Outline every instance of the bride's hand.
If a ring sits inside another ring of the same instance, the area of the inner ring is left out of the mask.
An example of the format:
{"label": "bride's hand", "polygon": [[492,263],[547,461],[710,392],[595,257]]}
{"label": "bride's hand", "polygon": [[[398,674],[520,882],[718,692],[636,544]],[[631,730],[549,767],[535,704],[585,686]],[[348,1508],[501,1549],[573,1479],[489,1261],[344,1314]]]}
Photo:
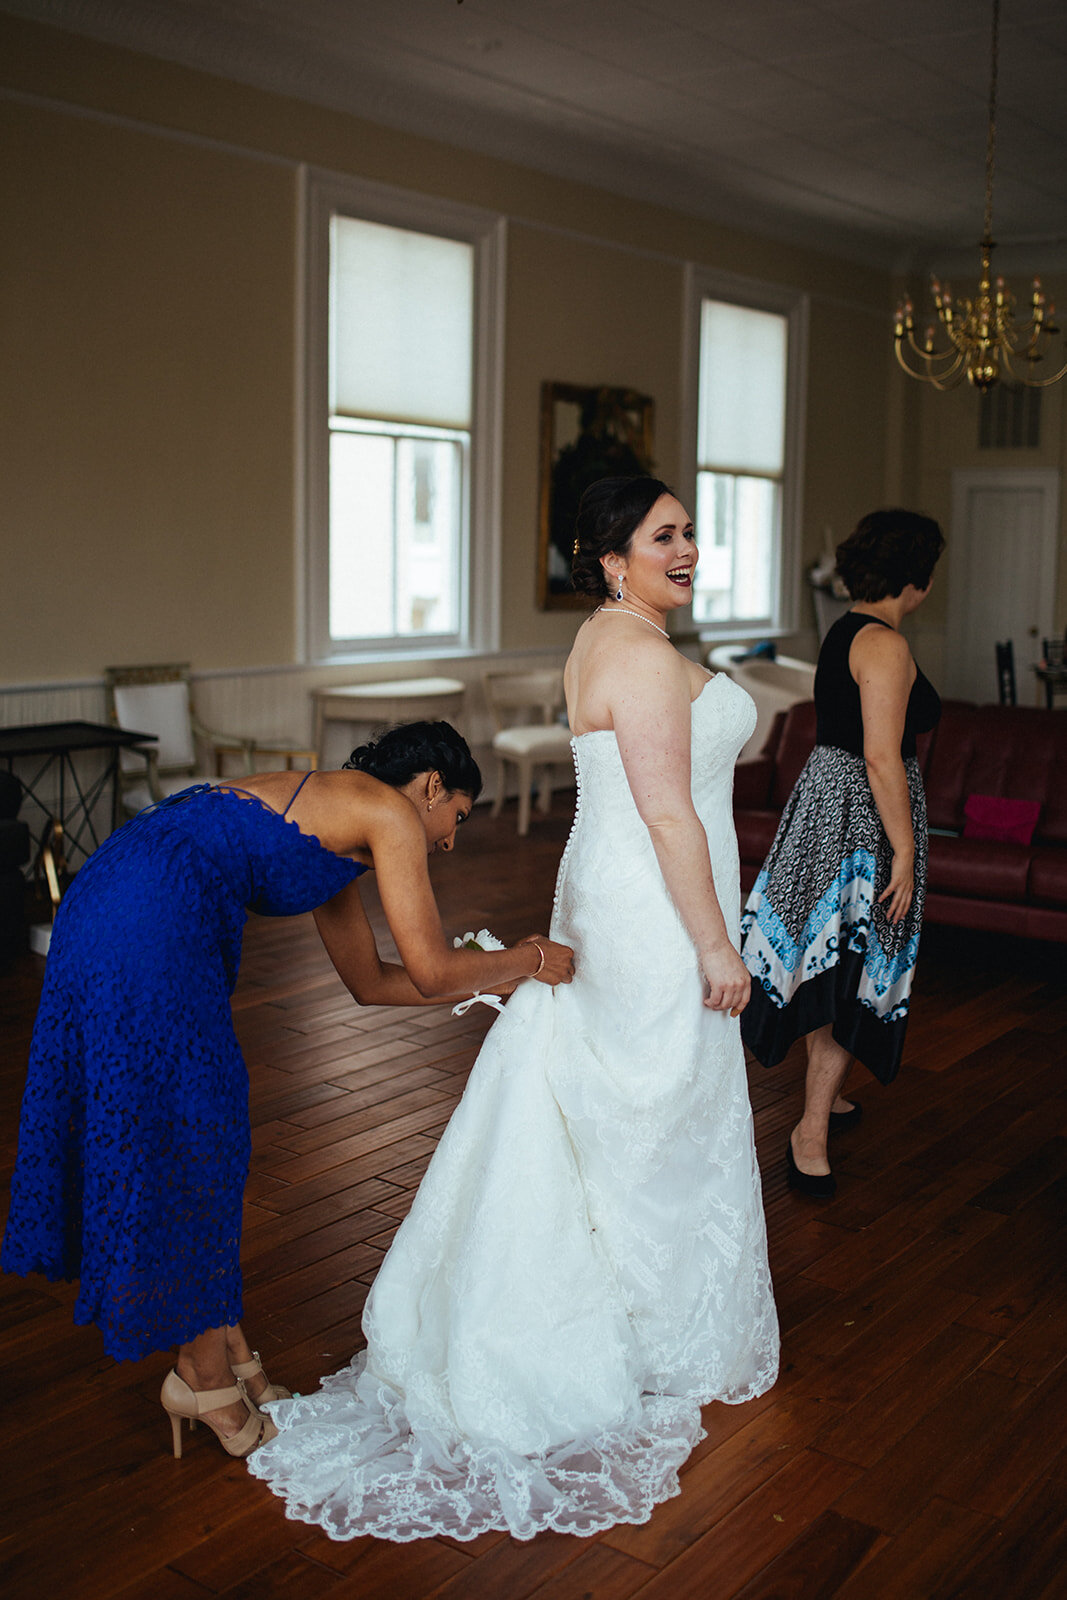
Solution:
{"label": "bride's hand", "polygon": [[519,940],[518,944],[536,944],[544,954],[543,965],[532,975],[539,981],[553,987],[558,984],[571,982],[574,974],[574,954],[571,947],[557,943],[542,935],[534,934]]}
{"label": "bride's hand", "polygon": [[731,1016],[738,1016],[748,1004],[751,987],[751,977],[740,956],[732,944],[725,943],[705,952],[701,963],[705,981],[704,1006],[716,1011],[728,1011]]}

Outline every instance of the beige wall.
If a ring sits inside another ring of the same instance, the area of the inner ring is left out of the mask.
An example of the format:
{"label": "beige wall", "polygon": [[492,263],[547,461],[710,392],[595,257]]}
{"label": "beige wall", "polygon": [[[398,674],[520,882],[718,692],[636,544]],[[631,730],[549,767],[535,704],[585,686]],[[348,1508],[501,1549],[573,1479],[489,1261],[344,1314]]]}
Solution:
{"label": "beige wall", "polygon": [[3,302],[15,312],[0,388],[8,421],[0,432],[4,580],[0,594],[0,684],[93,678],[113,660],[187,658],[202,672],[295,661],[295,357],[298,164],[305,162],[498,210],[509,216],[502,483],[502,645],[509,649],[565,649],[574,618],[540,613],[535,604],[539,387],[543,379],[633,385],[656,398],[656,459],[668,479],[677,475],[681,444],[681,327],[685,261],[789,285],[812,295],[805,459],[804,560],[819,553],[826,523],[841,537],[861,512],[882,501],[895,469],[885,449],[894,436],[885,363],[889,276],[317,109],[5,17],[0,31],[0,142],[3,152]]}
{"label": "beige wall", "polygon": [[545,378],[581,384],[631,387],[655,398],[654,455],[657,470],[669,483],[677,480],[680,448],[679,386],[683,275],[676,264],[517,224],[509,229],[507,315],[507,418],[504,433],[504,484],[501,632],[508,644],[521,647],[550,642],[564,647],[574,634],[575,614],[536,611],[536,573],[532,550],[537,520],[541,380]]}
{"label": "beige wall", "polygon": [[11,167],[3,196],[5,281],[12,345],[2,375],[8,418],[1,437],[5,576],[0,627],[0,676],[19,679],[92,673],[114,660],[192,656],[208,665],[292,658],[292,252],[278,249],[277,227],[293,213],[293,175],[284,169],[122,128],[30,107],[0,104],[0,137]]}
{"label": "beige wall", "polygon": [[806,421],[807,433],[805,497],[805,567],[822,553],[828,527],[837,543],[847,536],[861,516],[885,503],[887,422],[884,354],[888,329],[883,300],[872,308],[815,297],[811,308],[809,343],[809,402]]}

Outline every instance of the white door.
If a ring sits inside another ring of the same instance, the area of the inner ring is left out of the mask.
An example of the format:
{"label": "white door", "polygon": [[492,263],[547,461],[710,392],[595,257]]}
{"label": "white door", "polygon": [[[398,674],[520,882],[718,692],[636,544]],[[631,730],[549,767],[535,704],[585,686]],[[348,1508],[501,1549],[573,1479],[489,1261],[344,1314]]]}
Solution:
{"label": "white door", "polygon": [[943,693],[950,697],[985,703],[998,700],[994,643],[1010,639],[1014,646],[1018,703],[1036,704],[1032,668],[1040,658],[1042,639],[1053,634],[1060,476],[1056,471],[992,471],[953,473],[952,517],[949,547],[949,597]]}

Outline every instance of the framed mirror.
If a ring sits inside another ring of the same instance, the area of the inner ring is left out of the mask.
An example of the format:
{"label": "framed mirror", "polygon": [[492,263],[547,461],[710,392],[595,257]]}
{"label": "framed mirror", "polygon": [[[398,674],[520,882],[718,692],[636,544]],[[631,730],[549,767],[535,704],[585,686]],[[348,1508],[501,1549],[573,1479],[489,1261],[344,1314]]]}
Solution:
{"label": "framed mirror", "polygon": [[538,605],[543,610],[586,609],[589,597],[576,594],[569,583],[577,509],[583,491],[591,483],[606,476],[628,476],[652,472],[653,400],[635,390],[605,386],[591,387],[544,381],[541,392],[540,485],[540,519],[538,553]]}

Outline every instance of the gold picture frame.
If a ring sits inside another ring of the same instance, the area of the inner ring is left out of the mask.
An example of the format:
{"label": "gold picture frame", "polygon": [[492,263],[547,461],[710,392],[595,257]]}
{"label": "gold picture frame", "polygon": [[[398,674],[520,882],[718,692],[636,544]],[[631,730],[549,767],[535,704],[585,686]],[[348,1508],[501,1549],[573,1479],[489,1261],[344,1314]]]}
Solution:
{"label": "gold picture frame", "polygon": [[575,610],[587,608],[589,598],[573,591],[569,577],[578,504],[585,487],[603,477],[629,476],[653,472],[652,450],[654,401],[633,389],[544,381],[541,386],[539,531],[537,581],[540,610]]}

